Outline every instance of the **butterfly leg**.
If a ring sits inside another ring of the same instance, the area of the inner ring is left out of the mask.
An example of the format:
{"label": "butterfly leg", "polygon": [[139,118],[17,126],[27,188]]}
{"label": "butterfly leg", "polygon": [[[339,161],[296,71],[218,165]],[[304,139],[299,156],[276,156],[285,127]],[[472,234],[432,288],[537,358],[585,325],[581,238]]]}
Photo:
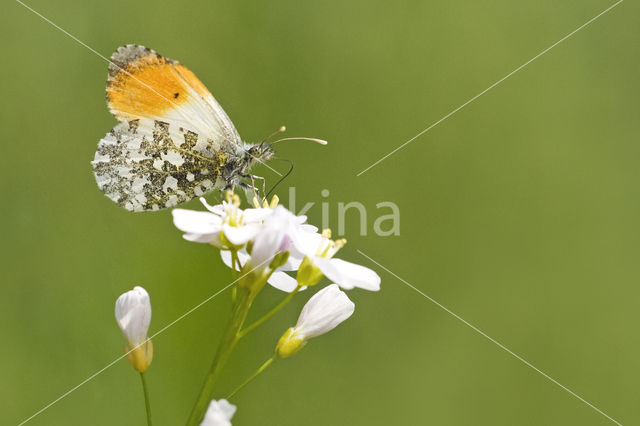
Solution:
{"label": "butterfly leg", "polygon": [[226,199],[226,195],[228,191],[235,192],[235,190],[236,182],[231,181],[233,182],[228,182],[225,186],[220,189],[220,200],[222,201]]}
{"label": "butterfly leg", "polygon": [[227,185],[226,185],[220,189],[221,193],[223,194],[230,190],[233,192],[235,188],[235,183],[227,183]]}
{"label": "butterfly leg", "polygon": [[[263,177],[244,173],[240,173],[241,178],[249,179],[252,185],[249,185],[241,181],[240,184],[243,188],[252,190],[254,196],[260,200],[262,200],[264,193],[265,184],[265,180]],[[263,190],[261,196],[259,189],[255,185],[255,180],[261,179],[263,184]]]}
{"label": "butterfly leg", "polygon": [[258,191],[259,199],[263,199],[264,198],[266,194],[265,189],[266,191],[266,179],[263,177],[255,175],[250,175],[250,178],[253,186],[255,187],[255,180],[261,180],[262,182],[262,192]]}

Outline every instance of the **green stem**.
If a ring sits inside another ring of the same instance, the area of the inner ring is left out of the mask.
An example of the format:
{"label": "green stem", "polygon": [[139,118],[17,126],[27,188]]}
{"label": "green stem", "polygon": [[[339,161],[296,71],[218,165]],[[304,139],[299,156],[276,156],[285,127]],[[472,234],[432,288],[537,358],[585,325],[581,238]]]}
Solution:
{"label": "green stem", "polygon": [[[234,275],[239,275],[241,267],[239,259],[237,252],[237,250],[231,250],[232,262],[232,270]],[[238,269],[235,269],[237,265]]]}
{"label": "green stem", "polygon": [[237,338],[241,338],[256,328],[261,325],[269,319],[280,310],[298,293],[302,286],[298,285],[292,292],[275,307],[270,311],[262,317],[240,331]]}
{"label": "green stem", "polygon": [[147,419],[147,424],[148,426],[152,426],[150,401],[148,389],[146,381],[145,375],[146,374],[141,372],[140,375],[142,383],[143,390],[145,402],[146,411]]}
{"label": "green stem", "polygon": [[[240,272],[241,267],[239,259],[237,255],[237,250],[231,250],[231,260],[232,264],[231,266],[232,272],[232,276],[234,279],[238,279]],[[232,303],[235,305],[237,298],[237,286],[233,286],[232,293]],[[236,270],[236,265],[238,266],[238,270]]]}
{"label": "green stem", "polygon": [[266,361],[247,379],[228,395],[226,399],[228,400],[232,397],[254,379],[259,375],[275,360],[277,355],[274,352],[274,355]]}
{"label": "green stem", "polygon": [[232,352],[239,339],[238,334],[242,327],[256,294],[245,287],[237,285],[238,291],[237,299],[230,319],[228,325],[201,390],[187,422],[188,426],[197,426],[202,419],[212,397],[214,385],[219,376],[222,369]]}

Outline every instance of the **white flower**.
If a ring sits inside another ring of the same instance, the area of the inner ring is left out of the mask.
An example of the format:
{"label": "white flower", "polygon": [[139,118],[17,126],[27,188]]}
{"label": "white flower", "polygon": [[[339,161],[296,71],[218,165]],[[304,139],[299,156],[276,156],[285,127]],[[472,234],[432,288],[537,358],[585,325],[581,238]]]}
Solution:
{"label": "white flower", "polygon": [[350,289],[357,287],[377,292],[380,288],[380,277],[371,269],[333,257],[346,242],[344,239],[333,241],[329,230],[325,230],[322,234],[304,231],[298,233],[294,243],[298,251],[305,256],[299,269],[299,276],[298,281],[308,285],[315,285],[324,275],[344,289]]}
{"label": "white flower", "polygon": [[[240,265],[235,265],[235,270],[240,270],[245,274],[249,273],[259,275],[268,276],[267,282],[273,286],[283,291],[290,292],[298,287],[297,281],[282,270],[292,270],[291,263],[287,260],[288,252],[291,248],[291,241],[301,221],[307,219],[303,217],[297,217],[280,205],[273,209],[272,214],[266,218],[262,227],[253,240],[251,246],[251,255],[248,254],[246,249],[238,250],[236,254]],[[227,266],[232,267],[232,254],[222,250],[221,255],[223,261]]]}
{"label": "white flower", "polygon": [[237,408],[236,406],[230,403],[225,398],[218,401],[212,399],[204,418],[200,426],[232,426],[230,421],[234,414]]}
{"label": "white flower", "polygon": [[152,313],[149,296],[145,289],[137,285],[134,289],[122,294],[117,300],[115,306],[115,316],[118,324],[128,344],[127,356],[134,367],[139,371],[144,372],[148,367],[151,362],[153,355],[153,347],[150,340],[147,341],[147,335]]}
{"label": "white flower", "polygon": [[352,315],[354,311],[355,305],[348,297],[336,284],[331,284],[318,292],[305,304],[295,327],[288,329],[279,341],[276,350],[281,357],[285,358],[294,354],[302,348],[310,338],[316,337],[329,332]]}
{"label": "white flower", "polygon": [[262,222],[271,212],[270,208],[239,209],[239,196],[228,194],[227,200],[218,205],[210,206],[203,197],[199,199],[209,212],[174,209],[172,212],[175,226],[186,234],[182,235],[188,241],[204,243],[208,243],[223,249],[229,248],[229,246],[242,247],[259,232]]}
{"label": "white flower", "polygon": [[[269,284],[289,293],[299,286],[303,287],[315,285],[325,276],[346,290],[356,287],[376,291],[380,289],[380,278],[372,269],[333,257],[347,240],[331,240],[330,230],[326,230],[321,234],[317,233],[317,228],[306,223],[306,216],[297,216],[277,204],[279,200],[275,196],[270,204],[254,199],[255,208],[241,210],[239,196],[227,191],[226,201],[214,206],[208,205],[204,199],[200,199],[209,212],[202,212],[179,209],[173,209],[174,224],[185,233],[183,237],[190,241],[208,243],[220,248],[223,261],[228,266],[232,266],[230,250],[236,253],[241,264],[257,274],[269,274]],[[298,271],[296,280],[282,271]],[[273,263],[274,258],[280,255]]]}
{"label": "white flower", "polygon": [[265,220],[262,229],[256,234],[251,251],[251,256],[248,262],[249,266],[261,268],[267,268],[270,262],[276,254],[289,251],[291,246],[292,238],[297,230],[298,218],[282,206],[277,206],[270,215]]}
{"label": "white flower", "polygon": [[[267,281],[270,285],[279,290],[287,292],[292,292],[298,286],[296,279],[295,279],[284,272],[286,264],[281,267],[277,268],[270,276]],[[221,257],[223,261],[228,267],[232,267],[232,254],[228,251],[221,251]],[[238,259],[241,265],[244,265],[251,256],[244,250],[242,250],[237,252]],[[241,269],[237,264],[235,270],[240,271]],[[302,287],[301,290],[305,288],[306,287]]]}

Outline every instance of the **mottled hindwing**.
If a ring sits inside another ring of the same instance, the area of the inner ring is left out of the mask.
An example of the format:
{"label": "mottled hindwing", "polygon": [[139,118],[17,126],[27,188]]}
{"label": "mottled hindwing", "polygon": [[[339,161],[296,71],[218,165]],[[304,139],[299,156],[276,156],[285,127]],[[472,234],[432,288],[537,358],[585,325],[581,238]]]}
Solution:
{"label": "mottled hindwing", "polygon": [[119,48],[111,57],[106,90],[109,109],[121,123],[100,141],[93,163],[97,183],[107,196],[129,210],[137,211],[154,210],[176,205],[213,189],[227,160],[236,154],[242,142],[230,119],[208,90],[191,71],[176,61],[163,57],[152,50],[139,45],[127,45]]}
{"label": "mottled hindwing", "polygon": [[108,197],[130,211],[141,211],[156,210],[173,206],[209,192],[215,187],[226,160],[225,154],[211,150],[211,141],[194,132],[158,120],[141,119],[119,124],[99,142],[93,165],[95,175],[98,186]]}

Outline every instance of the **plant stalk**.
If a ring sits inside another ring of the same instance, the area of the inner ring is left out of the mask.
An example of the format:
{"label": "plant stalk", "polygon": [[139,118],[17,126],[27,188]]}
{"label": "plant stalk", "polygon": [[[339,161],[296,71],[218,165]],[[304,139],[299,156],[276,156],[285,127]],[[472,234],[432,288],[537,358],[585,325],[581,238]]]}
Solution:
{"label": "plant stalk", "polygon": [[145,373],[141,372],[140,375],[142,383],[143,390],[145,402],[147,420],[147,424],[148,426],[152,426],[150,401],[148,389],[146,381]]}
{"label": "plant stalk", "polygon": [[270,311],[266,314],[254,322],[243,329],[239,333],[238,338],[241,338],[256,328],[261,325],[269,319],[280,310],[298,293],[302,286],[299,285],[291,292],[276,306]]}
{"label": "plant stalk", "polygon": [[228,400],[264,371],[276,358],[278,354],[274,354],[273,356],[263,363],[261,367],[260,367],[248,378],[228,395],[226,399]]}
{"label": "plant stalk", "polygon": [[235,346],[239,339],[238,335],[246,318],[256,294],[245,287],[241,286],[237,286],[237,298],[228,324],[209,371],[207,374],[199,395],[188,419],[187,426],[193,426],[198,425],[204,415],[212,397],[214,386],[221,372],[223,367],[229,358]]}

